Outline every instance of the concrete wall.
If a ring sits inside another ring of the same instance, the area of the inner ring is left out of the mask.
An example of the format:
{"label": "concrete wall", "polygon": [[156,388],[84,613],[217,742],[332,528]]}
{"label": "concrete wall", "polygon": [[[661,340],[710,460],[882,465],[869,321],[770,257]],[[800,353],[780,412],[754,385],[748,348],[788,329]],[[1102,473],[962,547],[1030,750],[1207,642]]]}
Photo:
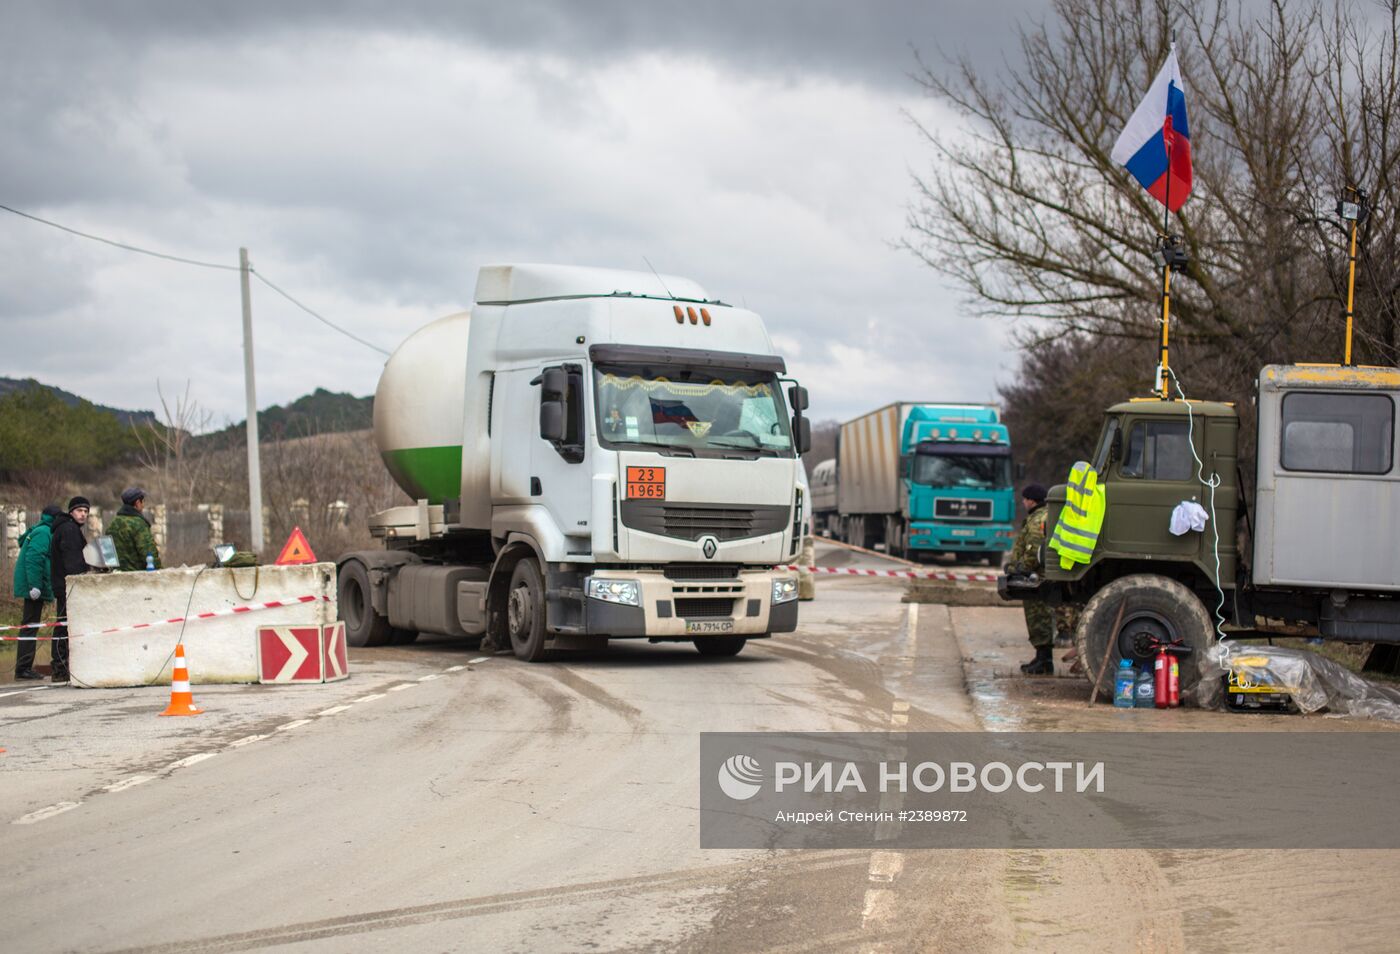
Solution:
{"label": "concrete wall", "polygon": [[98,687],[136,686],[170,682],[174,650],[182,629],[178,624],[104,635],[95,632],[103,629],[184,616],[205,611],[308,595],[329,596],[330,600],[187,623],[183,636],[192,684],[257,682],[256,627],[273,625],[326,624],[336,619],[334,564],[322,563],[305,566],[204,569],[189,567],[150,572],[90,574],[74,581],[69,598],[70,632],[95,634],[70,640],[70,669],[75,685]]}

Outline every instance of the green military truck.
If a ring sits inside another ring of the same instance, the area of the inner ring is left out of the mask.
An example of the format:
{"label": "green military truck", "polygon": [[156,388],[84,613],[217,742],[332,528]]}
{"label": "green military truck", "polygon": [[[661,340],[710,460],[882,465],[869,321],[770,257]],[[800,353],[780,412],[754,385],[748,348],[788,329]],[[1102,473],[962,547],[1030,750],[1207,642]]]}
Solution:
{"label": "green military truck", "polygon": [[[1109,407],[1092,463],[1106,489],[1107,511],[1090,562],[1062,569],[1057,552],[1044,551],[1044,575],[1002,577],[998,588],[1005,599],[1036,598],[1083,607],[1075,639],[1089,678],[1124,657],[1141,666],[1154,655],[1153,642],[1180,640],[1199,656],[1216,637],[1217,609],[1225,636],[1298,635],[1345,641],[1400,644],[1400,469],[1396,423],[1400,369],[1293,364],[1264,367],[1257,381],[1257,447],[1253,495],[1242,494],[1237,409],[1226,403],[1149,399],[1132,400]],[[1202,532],[1170,533],[1171,516],[1179,503],[1193,501],[1212,509],[1210,482],[1214,482],[1213,519]],[[1066,500],[1065,484],[1051,489],[1047,527],[1055,527]],[[1183,690],[1198,681],[1197,665],[1182,665]],[[1109,672],[1099,692],[1107,700],[1114,680]]]}

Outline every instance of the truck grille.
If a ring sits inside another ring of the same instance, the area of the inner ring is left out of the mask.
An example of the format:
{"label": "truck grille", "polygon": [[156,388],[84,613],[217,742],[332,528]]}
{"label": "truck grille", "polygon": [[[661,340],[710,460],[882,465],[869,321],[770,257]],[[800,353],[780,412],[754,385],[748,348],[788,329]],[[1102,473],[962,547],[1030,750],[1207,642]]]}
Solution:
{"label": "truck grille", "polygon": [[670,504],[658,501],[626,500],[621,503],[621,515],[623,524],[636,530],[686,540],[697,540],[706,535],[712,535],[722,541],[738,540],[780,532],[787,527],[791,508],[786,505],[770,505],[748,506],[701,504]]}
{"label": "truck grille", "polygon": [[737,579],[739,569],[737,565],[729,564],[714,564],[684,565],[669,565],[663,568],[663,574],[667,579],[675,581],[732,581]]}
{"label": "truck grille", "polygon": [[679,598],[674,601],[676,613],[678,617],[690,619],[701,618],[727,618],[735,615],[734,611],[735,601],[731,598]]}
{"label": "truck grille", "polygon": [[990,520],[992,516],[992,505],[991,500],[954,498],[936,498],[934,504],[934,514],[936,518],[951,520]]}

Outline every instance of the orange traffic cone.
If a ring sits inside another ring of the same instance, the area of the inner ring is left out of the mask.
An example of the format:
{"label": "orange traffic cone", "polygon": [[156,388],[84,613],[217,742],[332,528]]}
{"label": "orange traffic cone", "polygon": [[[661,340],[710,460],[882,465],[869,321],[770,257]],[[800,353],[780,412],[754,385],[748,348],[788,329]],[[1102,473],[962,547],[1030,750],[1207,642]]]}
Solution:
{"label": "orange traffic cone", "polygon": [[160,716],[190,716],[200,714],[205,711],[194,706],[189,681],[184,649],[182,642],[177,644],[175,656],[170,704]]}

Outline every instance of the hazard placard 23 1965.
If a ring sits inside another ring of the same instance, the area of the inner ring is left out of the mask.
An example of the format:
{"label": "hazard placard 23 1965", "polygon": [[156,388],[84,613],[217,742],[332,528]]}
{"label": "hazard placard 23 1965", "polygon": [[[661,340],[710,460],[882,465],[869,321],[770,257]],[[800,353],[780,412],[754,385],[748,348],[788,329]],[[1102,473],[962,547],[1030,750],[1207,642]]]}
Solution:
{"label": "hazard placard 23 1965", "polygon": [[635,467],[629,466],[626,470],[626,499],[665,499],[666,471],[665,467]]}

